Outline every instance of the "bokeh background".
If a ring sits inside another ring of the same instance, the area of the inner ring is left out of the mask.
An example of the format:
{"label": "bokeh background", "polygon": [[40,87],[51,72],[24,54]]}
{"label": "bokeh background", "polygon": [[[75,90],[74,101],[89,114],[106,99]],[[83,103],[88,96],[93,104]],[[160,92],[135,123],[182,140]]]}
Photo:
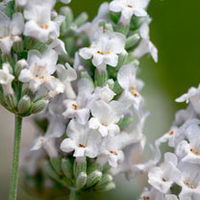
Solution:
{"label": "bokeh background", "polygon": [[[146,108],[151,111],[151,115],[147,121],[145,132],[149,144],[157,138],[168,130],[173,120],[176,111],[186,105],[175,103],[174,99],[187,91],[190,86],[198,86],[200,79],[200,15],[199,11],[200,5],[200,0],[192,0],[188,2],[188,0],[151,0],[148,11],[153,20],[151,24],[151,39],[157,47],[159,51],[159,61],[156,65],[152,59],[146,56],[142,59],[141,64],[140,77],[145,81],[146,85],[142,93],[146,100]],[[0,200],[7,200],[9,188],[9,175],[11,168],[11,161],[13,138],[13,129],[14,117],[0,106]],[[134,200],[138,199],[139,194],[146,183],[146,176],[138,176],[135,180],[128,182],[122,175],[116,179],[117,183],[117,189],[109,193],[95,195],[91,194],[84,197],[84,199],[107,200]],[[100,0],[73,0],[70,5],[73,9],[76,16],[85,10],[89,15],[91,21],[97,12],[99,5],[104,1]],[[22,152],[30,149],[30,142],[34,137],[34,129],[29,119],[24,121],[22,144]],[[19,200],[28,200],[29,198],[25,195],[23,191],[19,190]]]}

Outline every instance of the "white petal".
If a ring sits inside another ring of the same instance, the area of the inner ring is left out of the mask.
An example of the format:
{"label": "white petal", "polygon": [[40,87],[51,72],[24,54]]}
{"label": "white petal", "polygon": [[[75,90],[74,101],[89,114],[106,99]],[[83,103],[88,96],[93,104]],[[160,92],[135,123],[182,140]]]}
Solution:
{"label": "white petal", "polygon": [[65,152],[68,153],[73,152],[71,151],[75,150],[76,146],[76,143],[72,140],[70,138],[66,138],[68,139],[63,140],[60,146],[60,149]]}

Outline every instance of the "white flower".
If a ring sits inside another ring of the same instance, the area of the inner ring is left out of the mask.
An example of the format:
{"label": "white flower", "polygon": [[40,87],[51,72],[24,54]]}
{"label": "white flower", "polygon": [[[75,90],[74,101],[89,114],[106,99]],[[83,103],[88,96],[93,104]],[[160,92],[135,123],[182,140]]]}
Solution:
{"label": "white flower", "polygon": [[110,3],[110,10],[114,12],[121,12],[122,16],[121,21],[122,22],[126,24],[129,24],[130,21],[132,16],[134,15],[138,17],[145,17],[147,14],[146,10],[145,10],[148,5],[148,4],[150,0],[115,0]]}
{"label": "white flower", "polygon": [[156,63],[157,61],[158,63],[158,52],[156,48],[150,40],[149,31],[149,25],[151,21],[151,20],[148,15],[145,21],[140,28],[140,34],[142,39],[138,47],[134,50],[133,55],[138,58],[139,58],[148,53],[150,53],[150,54]]}
{"label": "white flower", "polygon": [[75,118],[77,122],[81,124],[85,124],[88,121],[90,112],[88,105],[89,106],[90,101],[92,101],[92,95],[91,95],[94,89],[93,83],[89,80],[85,78],[83,78],[79,80],[78,85],[78,95],[76,99],[74,100],[72,100],[68,99],[63,102],[66,108],[65,112],[63,112],[63,116],[66,118]]}
{"label": "white flower", "polygon": [[198,165],[188,163],[184,162],[182,162],[178,165],[179,171],[180,169],[179,174],[180,178],[177,182],[178,186],[179,184],[182,188],[182,190],[180,194],[179,193],[180,198],[186,197],[190,197],[193,200],[199,200],[200,198],[200,166]]}
{"label": "white flower", "polygon": [[24,28],[24,22],[23,17],[21,13],[14,13],[12,19],[13,20],[11,20],[1,12],[0,13],[0,50],[1,50],[3,55],[7,55],[9,54],[14,43],[15,42],[19,41],[22,39],[19,37],[22,33]]}
{"label": "white flower", "polygon": [[148,188],[144,188],[144,190],[142,194],[140,195],[140,199],[138,200],[152,200],[150,199],[155,200],[167,200],[164,198],[164,194],[152,187],[151,190],[148,190]]}
{"label": "white flower", "polygon": [[92,57],[92,62],[94,66],[95,66],[100,70],[105,70],[106,65],[109,65],[113,67],[116,67],[118,63],[118,54],[122,53],[124,51],[125,45],[125,41],[126,39],[124,35],[119,33],[114,33],[106,31],[102,32],[102,29],[99,34],[95,37],[90,47],[88,48],[82,48],[79,53],[82,58],[87,59],[91,59]]}
{"label": "white flower", "polygon": [[49,124],[46,132],[46,136],[50,138],[57,138],[62,136],[65,132],[66,124],[66,120],[62,118],[62,113],[64,109],[62,104],[63,100],[63,95],[57,95],[48,105],[48,111],[46,115],[47,118],[49,122]]}
{"label": "white flower", "polygon": [[143,99],[139,93],[138,90],[139,92],[142,88],[144,84],[143,83],[141,80],[136,79],[136,76],[137,68],[130,64],[121,67],[118,73],[117,78],[118,81],[120,86],[124,89],[124,91],[120,99],[122,102],[126,102],[126,105],[128,105],[128,102],[133,103],[135,109],[138,110],[139,110],[141,104],[143,100]]}
{"label": "white flower", "polygon": [[101,133],[102,137],[109,135],[113,136],[119,133],[120,131],[120,130],[117,124],[122,116],[122,111],[121,113],[123,106],[119,102],[115,101],[110,102],[109,104],[101,100],[99,101],[94,101],[90,106],[91,112],[93,117],[91,118],[89,122],[89,126],[91,129],[95,129],[99,131]]}
{"label": "white flower", "polygon": [[12,81],[13,81],[15,77],[11,74],[10,75],[9,68],[11,68],[11,67],[8,63],[4,63],[2,69],[0,69],[0,84],[2,85],[3,89],[5,95],[13,94],[14,92],[12,88]]}
{"label": "white flower", "polygon": [[60,0],[61,2],[65,4],[68,4],[72,1],[70,0]]}
{"label": "white flower", "polygon": [[63,41],[57,38],[53,39],[52,43],[48,46],[49,48],[54,50],[59,54],[57,55],[63,54],[67,54],[65,47],[65,45]]}
{"label": "white flower", "polygon": [[66,67],[62,65],[58,65],[57,68],[57,74],[59,79],[65,86],[65,94],[68,99],[76,99],[76,95],[72,87],[71,82],[77,79],[77,75],[75,70],[71,67],[70,66],[67,62],[66,64]]}
{"label": "white flower", "polygon": [[192,105],[194,109],[197,114],[200,114],[200,85],[198,88],[192,87],[189,89],[188,93],[184,94],[180,97],[177,100],[176,98],[176,102],[185,102],[185,100],[187,104],[188,103],[190,102]]}
{"label": "white flower", "polygon": [[40,5],[34,1],[29,1],[28,6],[25,7],[24,14],[25,18],[28,20],[25,25],[24,35],[35,38],[36,39],[42,42],[47,42],[50,37],[50,36],[54,38],[58,38],[60,33],[60,27],[61,23],[56,21],[51,21],[51,17],[52,1],[44,1],[46,2]]}
{"label": "white flower", "polygon": [[94,158],[98,156],[99,150],[99,145],[101,141],[101,138],[97,131],[93,130],[89,128],[88,124],[82,125],[78,124],[75,120],[71,120],[68,126],[67,130],[67,134],[68,138],[62,141],[61,146],[60,145],[61,150],[67,153],[74,151],[73,157],[82,157],[86,156],[90,158]]}
{"label": "white flower", "polygon": [[165,194],[168,192],[173,183],[179,179],[180,179],[179,175],[179,171],[176,166],[178,162],[178,160],[176,156],[174,154],[170,153],[166,153],[165,155],[165,159],[164,163],[162,167],[155,167],[151,169],[148,175],[149,179],[148,182],[155,188],[161,192]]}
{"label": "white flower", "polygon": [[111,137],[109,135],[106,139],[105,137],[101,147],[100,154],[96,162],[102,166],[107,162],[108,162],[111,167],[116,168],[124,159],[124,155],[122,150],[124,142],[125,142],[123,137],[120,136],[122,135],[117,135],[119,136]]}
{"label": "white flower", "polygon": [[58,156],[58,154],[57,150],[55,146],[55,142],[54,139],[44,136],[40,136],[37,138],[36,139],[33,146],[31,150],[34,151],[38,150],[42,148],[46,151],[49,156],[49,157],[54,158]]}
{"label": "white flower", "polygon": [[39,52],[35,50],[30,50],[28,54],[28,61],[27,59],[28,65],[28,69],[23,69],[20,74],[19,79],[21,82],[28,83],[30,88],[33,92],[36,92],[42,84],[46,84],[49,86],[55,86],[54,82],[55,83],[57,83],[55,77],[51,76],[55,71],[56,69],[56,65],[58,57],[57,53],[55,51],[51,50],[49,50],[42,54]]}
{"label": "white flower", "polygon": [[94,96],[95,95],[97,95],[97,99],[102,100],[108,103],[109,102],[113,99],[116,94],[109,88],[108,83],[106,86],[102,87],[97,87],[95,90]]}
{"label": "white flower", "polygon": [[194,124],[194,125],[189,126],[186,131],[185,135],[189,142],[188,142],[185,140],[181,141],[178,145],[176,149],[176,154],[181,157],[183,162],[188,162],[192,163],[196,164],[195,163],[200,165],[200,130],[199,126]]}

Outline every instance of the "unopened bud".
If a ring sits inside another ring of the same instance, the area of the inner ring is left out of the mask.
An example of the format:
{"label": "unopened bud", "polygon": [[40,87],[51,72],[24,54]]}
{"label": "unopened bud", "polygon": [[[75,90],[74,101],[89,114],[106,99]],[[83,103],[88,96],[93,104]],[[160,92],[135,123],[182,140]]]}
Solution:
{"label": "unopened bud", "polygon": [[106,82],[108,79],[108,75],[107,70],[104,70],[100,71],[97,69],[96,68],[95,76],[95,80],[96,86],[100,86],[101,87],[105,86]]}
{"label": "unopened bud", "polygon": [[62,169],[61,164],[62,166],[62,161],[60,156],[53,158],[51,158],[51,164],[55,170],[59,175],[62,175]]}
{"label": "unopened bud", "polygon": [[119,123],[120,124],[118,124],[121,129],[125,128],[126,127],[133,122],[133,117],[126,117],[122,119]]}
{"label": "unopened bud", "polygon": [[15,96],[11,94],[10,94],[5,97],[6,101],[6,104],[13,110],[15,110],[17,107],[17,100]]}
{"label": "unopened bud", "polygon": [[72,179],[73,175],[73,166],[71,161],[69,160],[71,159],[62,159],[62,170],[64,174],[68,179]]}
{"label": "unopened bud", "polygon": [[20,100],[18,104],[18,110],[20,114],[24,114],[25,113],[30,109],[31,105],[31,101],[29,96],[25,95],[26,96],[23,96]]}
{"label": "unopened bud", "polygon": [[23,60],[20,60],[16,63],[15,68],[15,75],[17,78],[20,74],[22,69],[23,69],[28,67],[28,64],[25,59],[21,59]]}
{"label": "unopened bud", "polygon": [[103,174],[103,175],[101,179],[97,185],[95,186],[95,190],[100,190],[105,188],[105,186],[107,186],[113,179],[113,177],[109,174]]}
{"label": "unopened bud", "polygon": [[127,38],[126,41],[125,48],[128,49],[132,48],[137,45],[140,40],[140,36],[137,32],[136,34],[134,34]]}
{"label": "unopened bud", "polygon": [[73,172],[74,170],[74,176],[77,177],[78,177],[79,174],[83,172],[86,172],[87,167],[87,163],[85,158],[76,158],[76,160],[74,162],[74,167]]}
{"label": "unopened bud", "polygon": [[49,101],[47,100],[42,99],[40,100],[39,100],[33,103],[32,112],[32,113],[36,113],[40,112],[45,109],[48,104]]}
{"label": "unopened bud", "polygon": [[85,186],[87,179],[87,174],[85,172],[81,172],[78,176],[76,180],[76,185],[77,189],[80,189]]}
{"label": "unopened bud", "polygon": [[71,9],[72,8],[66,7],[62,7],[60,13],[60,14],[65,16],[66,17],[64,22],[62,23],[61,28],[61,35],[65,35],[70,28],[70,26],[72,23],[74,19],[73,13]]}
{"label": "unopened bud", "polygon": [[86,183],[86,187],[88,188],[92,187],[97,184],[100,180],[102,176],[102,172],[97,170],[95,170],[95,171],[88,175],[88,178]]}
{"label": "unopened bud", "polygon": [[23,41],[20,37],[20,39],[15,42],[14,41],[13,47],[13,49],[16,53],[20,53],[24,50],[24,46]]}
{"label": "unopened bud", "polygon": [[109,191],[113,189],[115,189],[116,186],[114,182],[111,182],[109,183],[105,186],[103,187],[98,189],[98,192],[104,192]]}
{"label": "unopened bud", "polygon": [[85,12],[81,13],[75,20],[74,23],[77,27],[79,27],[85,23],[86,23],[86,22],[88,19],[88,14]]}

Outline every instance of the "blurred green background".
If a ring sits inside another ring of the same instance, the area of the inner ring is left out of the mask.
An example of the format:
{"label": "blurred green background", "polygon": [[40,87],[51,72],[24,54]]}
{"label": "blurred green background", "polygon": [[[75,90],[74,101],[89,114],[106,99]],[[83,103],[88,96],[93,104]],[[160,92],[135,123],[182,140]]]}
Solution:
{"label": "blurred green background", "polygon": [[[142,93],[145,96],[147,109],[151,111],[151,115],[147,121],[147,125],[145,131],[149,144],[150,143],[168,130],[175,114],[176,110],[184,107],[186,105],[174,103],[174,99],[187,91],[190,86],[198,86],[200,79],[200,54],[199,50],[200,44],[200,15],[199,11],[200,7],[200,0],[194,0],[190,1],[184,0],[151,0],[148,11],[153,20],[151,24],[151,39],[157,47],[159,51],[159,61],[156,65],[152,59],[146,56],[142,59],[140,77],[145,81],[146,85]],[[9,174],[11,167],[12,144],[13,138],[13,125],[14,118],[8,112],[1,108],[0,123],[1,130],[0,137],[0,200],[4,200],[8,199],[9,181]],[[84,199],[125,200],[136,200],[146,182],[145,176],[139,176],[134,180],[130,182],[127,181],[121,176],[116,179],[117,183],[117,189],[109,193],[95,195],[91,194],[86,196]],[[99,5],[104,1],[100,0],[73,0],[70,5],[74,11],[75,15],[79,15],[82,11],[86,11],[89,15],[91,20],[97,12]],[[22,150],[30,149],[30,141],[33,137],[34,131],[28,118],[24,124],[23,133]],[[29,200],[20,189],[19,194],[19,200]]]}

